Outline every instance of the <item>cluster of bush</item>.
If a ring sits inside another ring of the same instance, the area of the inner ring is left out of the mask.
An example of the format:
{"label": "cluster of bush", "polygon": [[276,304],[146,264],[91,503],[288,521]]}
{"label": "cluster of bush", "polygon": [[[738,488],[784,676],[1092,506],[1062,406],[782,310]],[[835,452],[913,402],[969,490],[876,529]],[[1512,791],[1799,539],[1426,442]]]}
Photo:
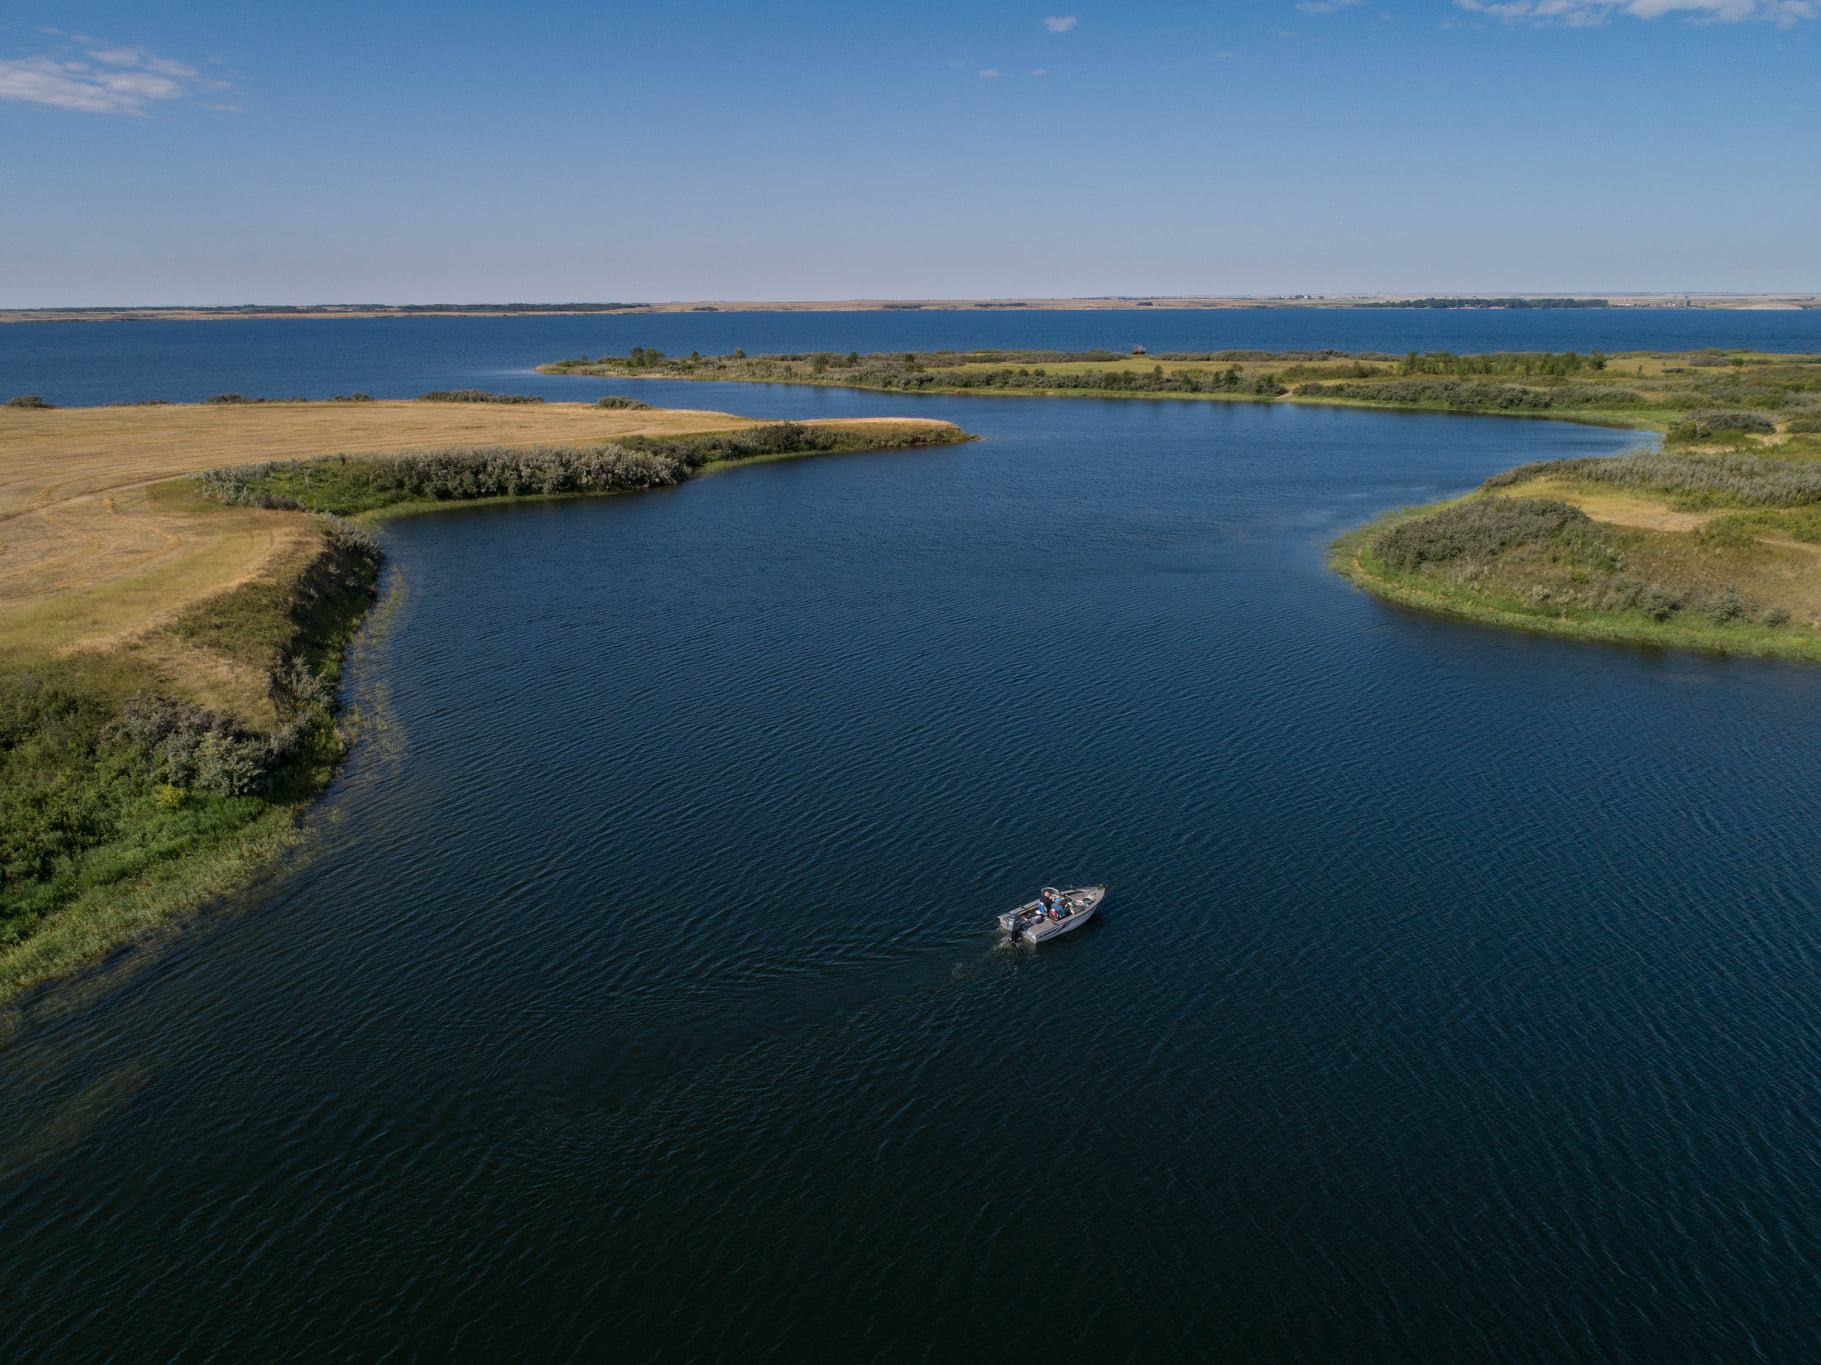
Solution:
{"label": "cluster of bush", "polygon": [[1686,455],[1660,451],[1642,451],[1615,457],[1585,457],[1530,462],[1494,476],[1483,485],[1489,491],[1543,477],[1567,477],[1605,483],[1711,505],[1774,506],[1805,506],[1821,500],[1821,464],[1802,461],[1785,461],[1745,455]]}
{"label": "cluster of bush", "polygon": [[1670,442],[1690,442],[1738,434],[1764,435],[1773,433],[1776,427],[1775,421],[1761,413],[1747,411],[1720,409],[1698,409],[1691,412],[1668,432],[1666,440]]}
{"label": "cluster of bush", "polygon": [[259,814],[265,803],[316,790],[307,777],[340,750],[332,718],[341,642],[358,619],[377,575],[379,548],[364,531],[329,518],[325,548],[296,578],[285,584],[246,583],[225,597],[245,599],[246,614],[230,617],[228,652],[261,659],[281,722],[270,735],[256,732],[236,717],[142,689],[123,699],[93,662],[45,660],[24,668],[0,663],[0,946],[24,940],[55,910],[91,889],[139,876],[155,862],[206,849]]}
{"label": "cluster of bush", "polygon": [[1407,379],[1330,383],[1304,383],[1296,389],[1297,396],[1411,405],[1434,405],[1451,410],[1483,412],[1607,408],[1637,405],[1644,400],[1629,389],[1576,385],[1536,388],[1513,384],[1485,384],[1446,379]]}
{"label": "cluster of bush", "polygon": [[[706,463],[788,454],[923,444],[948,438],[942,431],[870,432],[861,434],[785,421],[727,433],[675,438],[632,436],[604,446],[456,447],[351,458],[345,455],[312,460],[273,461],[209,469],[190,476],[199,494],[227,505],[294,510],[366,510],[412,499],[453,500],[534,495],[616,492],[680,484]],[[349,525],[348,535],[365,535]]]}
{"label": "cluster of bush", "polygon": [[615,395],[608,395],[598,399],[595,405],[600,408],[607,409],[630,410],[647,410],[652,406],[645,402],[627,396]]}
{"label": "cluster of bush", "polygon": [[688,475],[705,464],[787,454],[821,452],[857,448],[861,439],[834,429],[791,422],[764,424],[741,431],[690,437],[632,437],[624,440],[635,452],[647,453],[673,462]]}
{"label": "cluster of bush", "polygon": [[1076,392],[1133,393],[1223,393],[1276,396],[1288,391],[1274,374],[1245,379],[1236,366],[1214,375],[1183,370],[1166,373],[1160,364],[1147,372],[1129,369],[1052,372],[1043,367],[1009,367],[987,370],[933,370],[907,367],[865,367],[845,379],[861,387],[895,390],[1052,390]]}
{"label": "cluster of bush", "polygon": [[230,796],[257,794],[267,789],[275,772],[292,757],[298,742],[298,726],[289,723],[268,736],[248,731],[232,714],[208,710],[141,691],[123,705],[120,717],[105,737],[112,741],[134,743],[153,760],[155,779],[176,788],[195,788]]}
{"label": "cluster of bush", "polygon": [[[1625,559],[1608,541],[1602,528],[1577,507],[1553,499],[1494,497],[1473,500],[1385,528],[1371,542],[1372,553],[1391,569],[1411,574],[1426,565],[1460,564],[1464,577],[1477,577],[1499,556],[1526,546],[1548,553],[1548,562],[1567,565],[1567,584],[1532,583],[1526,592],[1535,607],[1559,604],[1609,612],[1636,610],[1660,622],[1689,609],[1719,627],[1745,618],[1745,602],[1731,585],[1698,594],[1621,572]],[[1762,615],[1765,625],[1787,625],[1789,612],[1775,607]]]}
{"label": "cluster of bush", "polygon": [[1389,567],[1401,572],[1415,572],[1426,563],[1445,563],[1459,559],[1486,561],[1515,546],[1556,540],[1568,528],[1590,533],[1595,525],[1582,509],[1553,499],[1496,497],[1470,500],[1431,514],[1398,523],[1377,534],[1372,543],[1372,553]]}
{"label": "cluster of bush", "polygon": [[517,394],[498,394],[472,388],[450,391],[431,391],[419,395],[417,401],[451,403],[530,404],[540,404],[545,402],[544,398],[538,396]]}
{"label": "cluster of bush", "polygon": [[[687,469],[666,456],[614,446],[586,447],[546,445],[527,448],[465,447],[381,455],[341,464],[334,470],[338,484],[351,484],[390,502],[414,497],[447,500],[581,492],[603,492],[675,484],[687,477]],[[328,461],[283,461],[209,469],[191,477],[201,495],[228,505],[302,510],[305,505],[297,496],[272,487],[274,475],[301,474],[306,479],[318,468],[327,469]]]}
{"label": "cluster of bush", "polygon": [[1461,354],[1444,351],[1421,353],[1410,351],[1401,359],[1400,370],[1404,375],[1489,376],[1512,374],[1525,376],[1566,377],[1588,370],[1598,371],[1606,369],[1608,359],[1597,350],[1584,357],[1575,352],[1557,353],[1512,352]]}
{"label": "cluster of bush", "polygon": [[14,409],[51,409],[56,407],[40,396],[35,395],[20,395],[9,399],[1,406]]}

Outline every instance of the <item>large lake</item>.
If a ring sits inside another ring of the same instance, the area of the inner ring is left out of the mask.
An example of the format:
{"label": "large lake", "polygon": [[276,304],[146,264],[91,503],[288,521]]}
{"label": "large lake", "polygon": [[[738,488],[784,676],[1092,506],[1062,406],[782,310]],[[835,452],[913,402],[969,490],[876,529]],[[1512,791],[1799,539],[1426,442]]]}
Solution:
{"label": "large lake", "polygon": [[[0,1359],[928,1359],[1798,1359],[1821,1348],[1811,1297],[1821,1246],[1821,874],[1815,863],[1821,669],[1503,634],[1386,607],[1325,570],[1324,543],[1380,508],[1454,492],[1523,459],[1624,449],[1627,434],[1551,423],[1221,404],[945,398],[913,405],[990,438],[964,447],[765,464],[630,498],[450,511],[390,525],[388,595],[350,670],[365,738],[313,821],[314,848],[125,978],[101,978],[0,1045]],[[997,948],[991,918],[1047,881],[1113,885],[1098,922],[1041,951]],[[720,386],[715,404],[756,414],[913,411],[902,396]],[[704,404],[702,388],[651,384],[641,394]]]}

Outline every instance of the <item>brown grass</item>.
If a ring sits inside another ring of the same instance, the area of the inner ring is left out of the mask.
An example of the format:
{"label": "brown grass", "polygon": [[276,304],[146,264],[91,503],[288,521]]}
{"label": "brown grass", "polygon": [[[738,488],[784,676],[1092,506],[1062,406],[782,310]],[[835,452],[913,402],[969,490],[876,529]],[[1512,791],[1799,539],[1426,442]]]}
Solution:
{"label": "brown grass", "polygon": [[1498,490],[1501,496],[1550,498],[1578,506],[1595,520],[1633,528],[1661,531],[1689,531],[1727,514],[1733,509],[1693,511],[1674,511],[1664,499],[1607,487],[1591,486],[1585,481],[1556,478],[1539,478]]}
{"label": "brown grass", "polygon": [[[374,453],[445,445],[583,443],[634,434],[677,435],[744,429],[752,420],[704,410],[603,410],[587,404],[500,405],[376,402],[19,410],[0,409],[0,657],[128,646],[151,650],[148,633],[194,603],[256,576],[269,576],[315,547],[314,520],[294,513],[223,508],[194,499],[180,476],[217,465],[343,453]],[[204,668],[167,640],[159,667],[189,673],[211,702],[247,697],[248,679]],[[876,429],[892,419],[851,419],[823,425]]]}

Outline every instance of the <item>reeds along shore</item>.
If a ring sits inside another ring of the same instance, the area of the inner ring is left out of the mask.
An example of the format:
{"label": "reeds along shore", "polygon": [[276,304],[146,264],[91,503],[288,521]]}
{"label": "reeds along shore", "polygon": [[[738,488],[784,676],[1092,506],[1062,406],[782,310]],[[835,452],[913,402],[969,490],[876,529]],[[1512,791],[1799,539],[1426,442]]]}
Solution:
{"label": "reeds along shore", "polygon": [[[0,576],[0,1003],[21,1000],[36,987],[165,923],[171,913],[232,889],[297,838],[297,816],[328,782],[347,740],[335,714],[344,649],[374,599],[383,555],[369,531],[344,519],[480,499],[589,495],[671,485],[718,465],[799,455],[939,444],[971,439],[948,422],[753,423],[719,414],[529,405],[464,412],[460,426],[497,433],[604,430],[610,441],[394,449],[369,456],[308,450],[312,425],[376,439],[451,427],[422,404],[357,404],[329,414],[326,405],[221,405],[209,412],[154,407],[120,414],[23,408],[0,413],[0,510],[9,513],[9,570]],[[231,455],[291,439],[296,457],[195,468],[196,450]],[[52,533],[61,527],[94,541],[85,557],[65,553]],[[167,441],[198,426],[213,442]]]}

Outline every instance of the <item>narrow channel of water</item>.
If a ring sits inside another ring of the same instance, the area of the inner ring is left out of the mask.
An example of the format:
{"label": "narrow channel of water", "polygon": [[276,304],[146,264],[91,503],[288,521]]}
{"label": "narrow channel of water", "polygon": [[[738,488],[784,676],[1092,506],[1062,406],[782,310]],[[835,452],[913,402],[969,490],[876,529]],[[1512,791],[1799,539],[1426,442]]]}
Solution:
{"label": "narrow channel of water", "polygon": [[[1821,1268],[1821,929],[1814,857],[1821,673],[1802,667],[1552,641],[1409,614],[1360,595],[1323,569],[1322,543],[1382,507],[1439,496],[1529,457],[1619,450],[1626,434],[1540,423],[1200,404],[942,400],[921,406],[990,437],[969,447],[768,464],[633,498],[447,512],[390,527],[396,607],[352,670],[369,737],[319,815],[320,850],[119,987],[0,1046],[0,1352],[6,1359],[368,1357],[704,1359],[1707,1359],[1810,1354],[1808,1286]],[[1041,952],[997,949],[990,917],[1046,881],[1112,883],[1100,922]],[[904,410],[904,401],[829,394],[845,411]]]}

